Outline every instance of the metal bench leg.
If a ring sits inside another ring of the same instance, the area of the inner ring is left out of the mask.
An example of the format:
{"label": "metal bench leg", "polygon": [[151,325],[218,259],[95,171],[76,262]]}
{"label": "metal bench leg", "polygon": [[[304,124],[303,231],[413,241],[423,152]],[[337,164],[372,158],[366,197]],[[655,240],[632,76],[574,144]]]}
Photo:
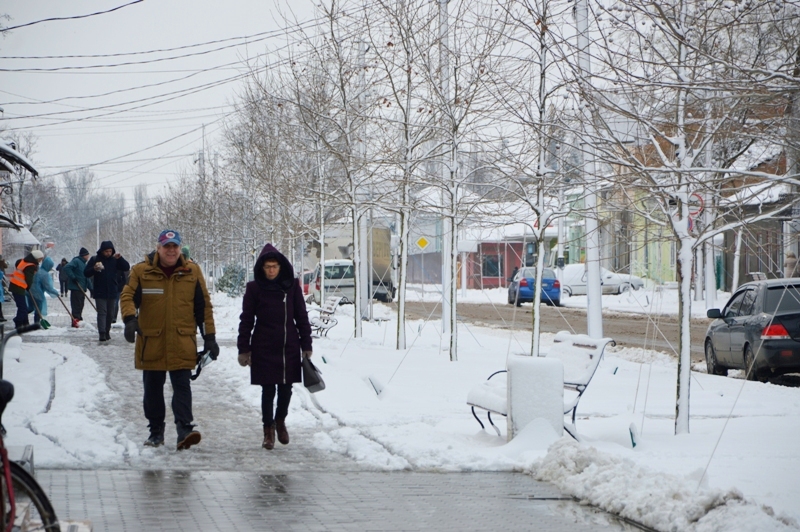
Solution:
{"label": "metal bench leg", "polygon": [[490,423],[499,437],[501,434],[498,428],[493,422],[493,421],[491,417],[491,412],[487,412],[487,417]]}
{"label": "metal bench leg", "polygon": [[484,429],[485,431],[485,427],[482,421],[480,420],[475,411],[475,406],[471,407],[472,413],[473,415],[480,425],[483,431]]}

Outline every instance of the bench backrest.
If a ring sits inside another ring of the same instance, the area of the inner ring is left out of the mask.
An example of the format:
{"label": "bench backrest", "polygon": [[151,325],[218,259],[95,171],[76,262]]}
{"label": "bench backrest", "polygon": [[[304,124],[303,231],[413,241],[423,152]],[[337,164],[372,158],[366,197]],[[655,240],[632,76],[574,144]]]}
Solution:
{"label": "bench backrest", "polygon": [[334,314],[337,309],[342,298],[339,296],[329,296],[325,301],[323,305],[320,309],[321,313],[330,315]]}
{"label": "bench backrest", "polygon": [[564,386],[571,386],[580,390],[588,385],[596,370],[602,357],[605,348],[609,343],[614,344],[613,340],[609,338],[596,339],[583,334],[573,334],[563,331],[556,334],[553,345],[547,352],[547,357],[554,357],[560,359],[564,366]]}

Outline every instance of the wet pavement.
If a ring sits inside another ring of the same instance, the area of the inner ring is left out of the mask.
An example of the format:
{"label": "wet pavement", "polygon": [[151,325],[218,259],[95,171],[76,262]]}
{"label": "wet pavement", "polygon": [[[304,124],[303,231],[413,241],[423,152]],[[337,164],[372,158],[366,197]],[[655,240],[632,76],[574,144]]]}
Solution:
{"label": "wet pavement", "polygon": [[320,471],[282,472],[182,471],[82,471],[40,470],[37,475],[60,517],[67,514],[71,520],[91,520],[94,531],[221,531],[240,530],[316,531],[485,530],[524,531],[579,531],[631,530],[605,514],[566,499],[550,486],[519,473],[337,472]]}

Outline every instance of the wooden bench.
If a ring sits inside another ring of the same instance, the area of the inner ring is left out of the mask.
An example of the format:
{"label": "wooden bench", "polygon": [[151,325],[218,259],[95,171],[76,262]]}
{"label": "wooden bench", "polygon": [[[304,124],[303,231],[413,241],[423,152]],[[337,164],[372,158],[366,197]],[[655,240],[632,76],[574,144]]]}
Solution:
{"label": "wooden bench", "polygon": [[[556,357],[562,361],[564,366],[564,389],[566,393],[564,397],[564,415],[571,414],[571,422],[564,422],[564,428],[574,439],[578,440],[575,424],[577,408],[581,398],[596,371],[607,344],[616,345],[611,338],[594,339],[586,335],[578,335],[563,331],[556,334],[554,340],[555,344],[540,356]],[[472,414],[484,430],[485,426],[474,409],[479,408],[487,411],[487,419],[499,436],[500,432],[491,417],[492,413],[504,416],[508,415],[507,379],[503,377],[507,370],[501,370],[493,373],[483,382],[470,390],[467,397],[467,404],[471,406]]]}
{"label": "wooden bench", "polygon": [[333,317],[336,310],[343,298],[339,296],[329,296],[321,307],[308,307],[309,312],[314,311],[319,314],[310,318],[309,321],[312,329],[312,333],[318,337],[326,336],[329,330],[337,324],[338,320]]}

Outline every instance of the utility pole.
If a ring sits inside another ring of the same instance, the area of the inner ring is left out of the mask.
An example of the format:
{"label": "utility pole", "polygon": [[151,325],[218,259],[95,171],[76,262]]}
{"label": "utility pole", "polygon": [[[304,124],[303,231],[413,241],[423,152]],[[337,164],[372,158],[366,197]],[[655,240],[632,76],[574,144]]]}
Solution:
{"label": "utility pole", "polygon": [[[602,307],[602,297],[600,273],[599,232],[597,216],[597,180],[595,171],[594,148],[589,142],[583,142],[583,164],[585,184],[585,212],[587,284],[587,332],[590,337],[597,338],[603,338]],[[588,0],[577,0],[576,7],[576,16],[578,36],[578,55],[580,71],[584,82],[588,84],[591,77],[591,68],[589,52],[588,27]],[[585,102],[583,123],[586,129],[585,133],[587,137],[591,138],[590,134],[593,130],[588,102]]]}
{"label": "utility pole", "polygon": [[[705,253],[705,295],[706,309],[716,308],[716,283],[713,237],[712,239],[706,239],[703,245]],[[703,210],[701,214],[703,218],[703,225],[706,231],[712,227],[713,223],[713,219],[711,208],[713,199],[710,188],[713,180],[713,175],[710,171],[706,173],[706,191],[704,195],[704,201]],[[710,137],[712,130],[711,116],[712,112],[711,99],[708,97],[706,105],[706,134],[709,138],[706,139],[705,155],[705,164],[706,168],[711,168],[713,164],[713,142]],[[707,91],[708,96],[711,96],[711,92]]]}
{"label": "utility pole", "polygon": [[[359,239],[358,252],[359,256],[357,278],[361,290],[359,294],[360,304],[359,310],[360,314],[357,318],[357,337],[361,337],[361,326],[360,321],[369,318],[369,301],[371,297],[371,280],[369,260],[369,247],[368,242],[370,230],[366,214],[362,209],[358,209],[358,223]],[[366,108],[365,57],[367,47],[365,41],[360,41],[358,65],[359,71],[359,112],[363,114]],[[361,171],[366,177],[366,121],[362,115],[359,130],[359,151]],[[367,195],[362,186],[358,192],[362,200],[367,199]]]}
{"label": "utility pole", "polygon": [[[455,202],[451,195],[456,192],[452,184],[453,165],[455,165],[453,139],[450,125],[443,112],[442,132],[444,137],[442,163],[442,206],[446,211],[446,215],[442,217],[441,245],[442,261],[442,328],[443,338],[448,340],[451,362],[456,360],[456,343],[455,318],[456,294],[452,272],[453,260],[453,245],[455,228],[453,206]],[[439,0],[439,26],[440,32],[439,41],[440,71],[442,99],[443,106],[445,110],[450,101],[449,64],[449,15],[448,6],[449,0]]]}

